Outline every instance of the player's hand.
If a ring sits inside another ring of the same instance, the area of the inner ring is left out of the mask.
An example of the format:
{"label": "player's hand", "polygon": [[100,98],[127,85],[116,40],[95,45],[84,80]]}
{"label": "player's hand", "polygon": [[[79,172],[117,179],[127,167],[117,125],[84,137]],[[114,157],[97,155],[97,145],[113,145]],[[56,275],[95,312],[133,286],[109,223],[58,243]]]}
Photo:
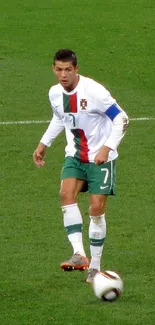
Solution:
{"label": "player's hand", "polygon": [[41,143],[40,143],[35,151],[34,150],[33,156],[33,160],[36,166],[39,168],[43,167],[45,163],[44,159],[43,159],[45,154],[46,148],[46,146]]}
{"label": "player's hand", "polygon": [[109,152],[111,149],[111,148],[104,146],[100,149],[100,150],[95,157],[94,161],[96,165],[99,165],[103,163],[108,161]]}

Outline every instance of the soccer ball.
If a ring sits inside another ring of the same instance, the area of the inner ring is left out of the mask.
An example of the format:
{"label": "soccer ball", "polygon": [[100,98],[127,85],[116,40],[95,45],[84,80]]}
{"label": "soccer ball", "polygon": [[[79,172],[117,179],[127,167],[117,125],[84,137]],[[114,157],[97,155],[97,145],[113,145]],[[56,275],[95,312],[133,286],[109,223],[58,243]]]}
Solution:
{"label": "soccer ball", "polygon": [[112,271],[105,271],[103,272],[97,272],[93,280],[92,287],[93,285],[93,290],[97,298],[98,298],[104,301],[113,301],[115,300],[122,294],[123,290],[123,282],[119,275],[116,272]]}

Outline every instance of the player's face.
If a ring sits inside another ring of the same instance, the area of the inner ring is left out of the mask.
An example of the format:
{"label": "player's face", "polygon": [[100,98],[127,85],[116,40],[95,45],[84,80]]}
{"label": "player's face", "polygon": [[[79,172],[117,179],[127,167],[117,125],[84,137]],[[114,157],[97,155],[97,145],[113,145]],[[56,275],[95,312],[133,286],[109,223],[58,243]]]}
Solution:
{"label": "player's face", "polygon": [[68,92],[73,90],[76,86],[78,82],[78,77],[77,73],[78,69],[78,66],[75,67],[72,63],[71,61],[66,62],[60,61],[55,61],[55,65],[53,66],[53,70],[59,82],[63,87]]}

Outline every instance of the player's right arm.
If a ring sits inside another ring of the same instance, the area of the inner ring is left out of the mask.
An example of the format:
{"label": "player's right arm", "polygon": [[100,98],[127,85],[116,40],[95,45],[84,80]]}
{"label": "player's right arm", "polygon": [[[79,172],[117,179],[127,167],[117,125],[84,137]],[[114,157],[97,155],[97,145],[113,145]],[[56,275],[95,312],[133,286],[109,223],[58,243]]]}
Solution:
{"label": "player's right arm", "polygon": [[43,167],[45,163],[44,158],[46,150],[46,146],[44,144],[40,143],[39,143],[36,149],[33,154],[33,160],[36,165],[38,168]]}
{"label": "player's right arm", "polygon": [[64,127],[63,121],[57,116],[54,114],[53,113],[53,117],[47,129],[41,139],[40,142],[37,147],[33,154],[33,160],[36,165],[38,168],[43,167],[45,163],[44,158],[46,152],[46,148],[51,146],[52,143],[61,132],[63,131]]}

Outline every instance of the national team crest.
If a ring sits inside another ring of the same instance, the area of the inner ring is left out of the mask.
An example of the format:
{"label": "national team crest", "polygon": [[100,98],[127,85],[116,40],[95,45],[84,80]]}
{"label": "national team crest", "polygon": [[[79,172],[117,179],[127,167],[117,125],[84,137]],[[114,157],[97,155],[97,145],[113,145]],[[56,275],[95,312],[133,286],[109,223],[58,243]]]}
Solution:
{"label": "national team crest", "polygon": [[80,106],[82,110],[85,110],[87,107],[87,100],[85,99],[81,99],[80,102]]}

